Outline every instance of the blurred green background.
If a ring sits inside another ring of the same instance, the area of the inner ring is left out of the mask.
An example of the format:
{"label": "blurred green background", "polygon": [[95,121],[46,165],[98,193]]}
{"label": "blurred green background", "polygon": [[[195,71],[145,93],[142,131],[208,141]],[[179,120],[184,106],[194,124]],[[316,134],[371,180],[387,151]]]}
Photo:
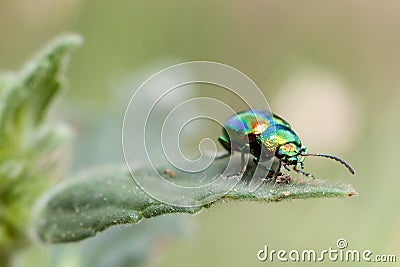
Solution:
{"label": "blurred green background", "polygon": [[[122,161],[121,132],[123,113],[133,92],[149,75],[172,64],[194,60],[207,60],[225,63],[242,71],[255,81],[263,91],[273,110],[289,121],[311,151],[335,154],[351,162],[356,170],[356,177],[351,177],[340,165],[321,159],[307,159],[307,168],[320,177],[351,183],[361,195],[348,199],[324,199],[286,202],[274,204],[240,203],[234,202],[218,205],[194,217],[182,215],[192,227],[189,234],[152,251],[150,266],[257,266],[265,264],[272,266],[283,264],[278,262],[259,262],[255,254],[266,245],[273,249],[311,249],[320,250],[335,246],[337,238],[346,238],[350,249],[369,249],[378,254],[396,254],[400,257],[400,229],[398,158],[399,144],[400,86],[400,30],[399,1],[368,2],[364,1],[305,1],[300,2],[286,1],[156,1],[2,0],[0,4],[0,69],[17,69],[48,40],[61,33],[78,32],[84,37],[84,45],[73,55],[68,72],[68,89],[59,100],[53,119],[68,121],[75,135],[70,155],[65,156],[70,166],[65,175],[99,164]],[[49,266],[73,266],[84,261],[80,248],[83,243],[52,247],[39,245],[28,250],[17,263],[21,267],[45,262]],[[216,128],[206,132],[209,137],[216,139],[220,130]],[[324,266],[335,266],[344,264],[325,262]]]}

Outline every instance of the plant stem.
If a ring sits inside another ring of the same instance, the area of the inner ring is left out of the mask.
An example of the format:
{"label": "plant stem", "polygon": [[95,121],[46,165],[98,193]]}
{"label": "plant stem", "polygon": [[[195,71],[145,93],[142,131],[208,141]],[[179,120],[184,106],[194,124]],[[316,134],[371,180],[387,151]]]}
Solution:
{"label": "plant stem", "polygon": [[11,259],[12,257],[10,252],[6,251],[0,249],[0,267],[10,267],[11,265]]}

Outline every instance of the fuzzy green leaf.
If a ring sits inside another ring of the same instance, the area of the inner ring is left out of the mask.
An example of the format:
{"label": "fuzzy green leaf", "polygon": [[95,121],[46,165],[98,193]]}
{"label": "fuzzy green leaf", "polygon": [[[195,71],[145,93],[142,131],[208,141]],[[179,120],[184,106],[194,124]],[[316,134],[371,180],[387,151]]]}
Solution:
{"label": "fuzzy green leaf", "polygon": [[[80,240],[90,237],[112,225],[136,223],[143,219],[170,213],[186,213],[193,214],[213,205],[211,204],[194,207],[177,207],[166,204],[152,198],[136,185],[125,166],[113,166],[83,173],[77,178],[60,185],[41,201],[40,208],[36,215],[34,231],[42,241],[53,243],[68,242]],[[304,199],[326,197],[344,197],[358,194],[350,185],[329,183],[325,181],[313,179],[294,179],[288,184],[281,184],[265,183],[254,192],[250,192],[246,177],[250,177],[254,171],[254,165],[247,170],[244,178],[226,195],[216,198],[213,203],[229,200],[239,200],[265,202],[270,202],[288,199]],[[175,180],[192,178],[190,174],[176,173]],[[154,176],[150,171],[142,170],[141,173],[150,179]],[[208,197],[213,192],[205,192],[200,198]]]}
{"label": "fuzzy green leaf", "polygon": [[62,87],[64,80],[64,72],[71,51],[78,46],[81,42],[80,36],[74,35],[65,35],[52,42],[44,49],[17,75],[14,83],[1,91],[0,122],[0,134],[2,141],[7,142],[21,135],[26,135],[26,132],[43,121],[51,102]]}

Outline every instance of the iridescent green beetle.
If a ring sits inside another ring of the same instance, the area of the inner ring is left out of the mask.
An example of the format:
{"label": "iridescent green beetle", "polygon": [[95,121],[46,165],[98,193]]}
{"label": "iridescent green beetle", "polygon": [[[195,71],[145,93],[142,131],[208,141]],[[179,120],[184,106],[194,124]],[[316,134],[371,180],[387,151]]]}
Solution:
{"label": "iridescent green beetle", "polygon": [[336,160],[345,166],[353,174],[355,173],[353,168],[343,160],[335,156],[323,154],[314,154],[308,153],[307,147],[302,144],[300,139],[287,122],[280,117],[265,110],[247,110],[236,114],[228,119],[224,125],[223,134],[218,139],[222,146],[229,151],[228,155],[236,151],[241,152],[242,158],[242,173],[246,170],[245,154],[249,153],[253,155],[253,161],[256,163],[269,161],[275,157],[279,162],[279,168],[275,171],[269,167],[268,170],[273,173],[273,178],[278,175],[282,166],[289,170],[289,166],[292,166],[293,170],[304,175],[314,177],[312,174],[302,171],[304,168],[304,161],[307,156],[315,156],[324,157]]}

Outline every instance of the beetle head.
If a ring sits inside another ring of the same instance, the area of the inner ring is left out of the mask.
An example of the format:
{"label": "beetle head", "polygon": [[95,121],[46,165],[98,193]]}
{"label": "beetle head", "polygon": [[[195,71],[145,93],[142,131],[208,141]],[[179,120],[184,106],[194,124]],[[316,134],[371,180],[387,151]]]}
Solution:
{"label": "beetle head", "polygon": [[295,165],[299,162],[300,162],[299,156],[300,156],[301,149],[297,144],[293,143],[286,143],[286,144],[279,146],[276,152],[276,157],[282,161],[289,165]]}

